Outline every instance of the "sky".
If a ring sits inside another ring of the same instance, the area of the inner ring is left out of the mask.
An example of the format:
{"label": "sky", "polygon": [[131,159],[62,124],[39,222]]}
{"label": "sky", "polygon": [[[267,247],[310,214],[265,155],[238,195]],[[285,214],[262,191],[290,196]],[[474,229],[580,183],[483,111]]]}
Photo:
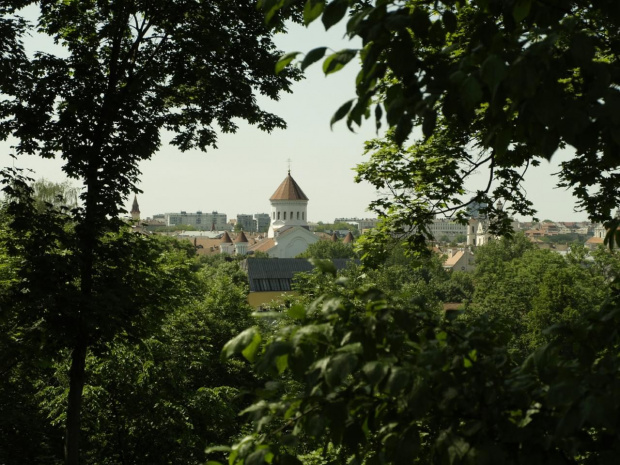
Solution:
{"label": "sky", "polygon": [[[263,108],[279,115],[287,122],[288,128],[267,134],[239,120],[237,133],[219,135],[218,150],[181,152],[165,142],[171,138],[165,136],[161,150],[150,160],[139,165],[142,173],[138,198],[142,218],[169,212],[216,211],[226,213],[231,220],[241,213],[252,214],[270,211],[269,198],[286,176],[290,162],[291,174],[309,198],[307,218],[311,221],[332,222],[335,218],[348,217],[366,218],[375,216],[366,207],[378,195],[371,185],[354,183],[354,167],[368,158],[363,155],[364,141],[376,137],[374,120],[367,120],[356,133],[350,132],[342,120],[330,129],[330,119],[341,104],[354,97],[354,83],[358,65],[352,61],[343,70],[325,77],[318,62],[306,70],[306,79],[293,84],[293,94],[283,94],[279,102],[258,98]],[[529,171],[524,186],[538,211],[537,218],[564,221],[580,221],[588,219],[584,213],[574,211],[574,199],[569,192],[554,188],[553,173],[558,172],[558,163],[569,155],[560,152],[549,162]],[[283,52],[298,51],[305,52],[319,46],[327,46],[334,50],[358,46],[343,39],[343,28],[335,28],[326,33],[318,20],[308,28],[291,24],[288,33],[276,36],[276,43]],[[57,182],[65,180],[60,160],[41,160],[34,156],[13,160],[8,157],[10,141],[0,144],[0,165],[34,169],[34,178],[42,177]],[[35,37],[27,45],[41,49],[49,46]],[[127,199],[126,209],[130,210],[132,199]],[[480,184],[487,183],[481,176]],[[527,222],[532,218],[519,218]]]}

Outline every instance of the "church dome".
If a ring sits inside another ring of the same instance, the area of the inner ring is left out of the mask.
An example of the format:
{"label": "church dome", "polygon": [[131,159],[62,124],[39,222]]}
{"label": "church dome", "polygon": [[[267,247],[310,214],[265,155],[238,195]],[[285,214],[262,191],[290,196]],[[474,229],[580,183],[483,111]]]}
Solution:
{"label": "church dome", "polygon": [[304,193],[296,182],[292,177],[289,171],[287,176],[274,193],[270,198],[271,201],[278,200],[298,200],[309,201],[308,197]]}

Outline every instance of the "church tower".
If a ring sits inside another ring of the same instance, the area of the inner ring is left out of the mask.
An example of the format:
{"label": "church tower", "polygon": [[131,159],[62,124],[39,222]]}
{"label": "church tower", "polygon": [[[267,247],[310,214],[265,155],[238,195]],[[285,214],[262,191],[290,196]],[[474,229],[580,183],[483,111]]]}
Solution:
{"label": "church tower", "polygon": [[275,237],[276,233],[283,228],[295,226],[307,227],[307,210],[308,198],[304,193],[296,182],[292,177],[289,170],[287,176],[270,198],[271,208],[271,222],[268,234],[269,239]]}
{"label": "church tower", "polygon": [[130,213],[131,215],[132,221],[136,222],[140,221],[140,212],[136,194],[134,197],[132,208]]}

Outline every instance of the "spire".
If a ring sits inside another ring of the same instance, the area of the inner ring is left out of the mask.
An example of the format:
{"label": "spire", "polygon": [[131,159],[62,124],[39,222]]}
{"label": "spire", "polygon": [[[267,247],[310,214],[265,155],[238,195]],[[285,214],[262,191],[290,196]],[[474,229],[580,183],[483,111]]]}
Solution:
{"label": "spire", "polygon": [[134,198],[131,211],[130,213],[140,213],[139,207],[136,194],[135,196],[134,194]]}
{"label": "spire", "polygon": [[329,240],[333,242],[338,242],[338,237],[336,232],[334,232],[330,238]]}
{"label": "spire", "polygon": [[131,211],[130,213],[131,215],[132,221],[139,221],[140,219],[140,211],[136,195],[134,195],[134,198]]}
{"label": "spire", "polygon": [[354,240],[354,238],[350,230],[345,237],[343,241],[343,243],[352,243]]}

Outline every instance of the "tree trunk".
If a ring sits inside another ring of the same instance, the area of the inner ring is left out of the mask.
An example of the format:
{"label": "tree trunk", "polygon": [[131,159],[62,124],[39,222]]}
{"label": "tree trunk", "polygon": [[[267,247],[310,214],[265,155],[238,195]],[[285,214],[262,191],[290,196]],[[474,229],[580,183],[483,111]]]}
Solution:
{"label": "tree trunk", "polygon": [[81,412],[82,394],[85,381],[85,365],[87,350],[87,346],[85,342],[78,340],[73,348],[71,366],[69,375],[70,381],[68,400],[65,441],[65,461],[66,465],[79,465],[80,448],[79,446],[81,425]]}

